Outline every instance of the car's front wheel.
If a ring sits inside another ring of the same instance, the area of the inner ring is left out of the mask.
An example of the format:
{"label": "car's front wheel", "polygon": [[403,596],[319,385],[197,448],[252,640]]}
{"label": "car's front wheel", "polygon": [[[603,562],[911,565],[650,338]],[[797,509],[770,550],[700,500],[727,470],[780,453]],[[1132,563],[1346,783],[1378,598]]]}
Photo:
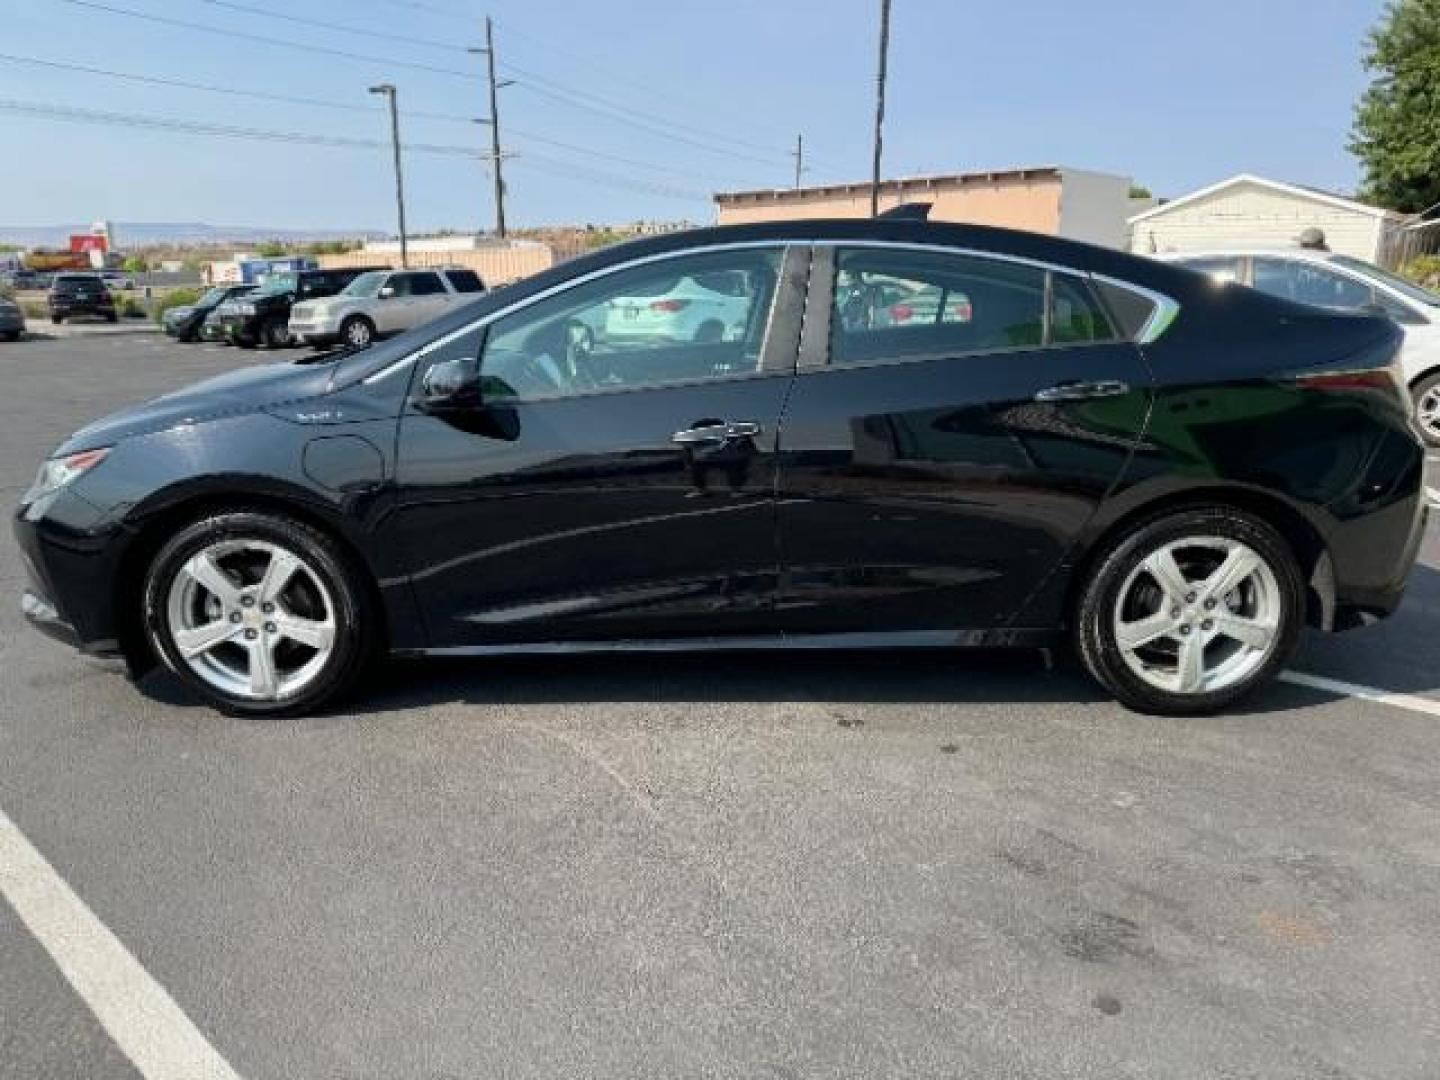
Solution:
{"label": "car's front wheel", "polygon": [[265,512],[241,511],[216,514],[191,523],[165,545],[151,563],[144,589],[144,617],[152,643],[165,664],[207,701],[228,713],[250,715],[293,715],[314,709],[354,686],[376,644],[376,619],[363,578],[332,538],[304,523]]}
{"label": "car's front wheel", "polygon": [[1412,389],[1412,397],[1414,404],[1416,425],[1427,445],[1433,448],[1440,448],[1440,372],[1435,372],[1420,380]]}
{"label": "car's front wheel", "polygon": [[1139,711],[1172,715],[1194,715],[1218,711],[1275,678],[1293,651],[1303,615],[1304,588],[1298,564],[1288,544],[1270,525],[1248,514],[1224,507],[1204,507],[1169,513],[1143,522],[1100,556],[1084,586],[1077,612],[1076,631],[1079,654],[1094,677],[1124,704]]}
{"label": "car's front wheel", "polygon": [[276,317],[266,321],[260,329],[260,340],[267,349],[280,349],[288,346],[290,341],[288,329],[288,320]]}

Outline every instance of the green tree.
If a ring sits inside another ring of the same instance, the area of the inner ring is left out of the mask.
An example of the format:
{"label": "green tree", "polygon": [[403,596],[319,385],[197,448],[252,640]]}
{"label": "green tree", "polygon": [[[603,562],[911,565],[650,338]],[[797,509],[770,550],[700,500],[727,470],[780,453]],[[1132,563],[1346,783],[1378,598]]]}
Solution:
{"label": "green tree", "polygon": [[133,274],[147,272],[149,268],[147,261],[143,258],[138,256],[130,256],[125,259],[122,267],[125,272]]}
{"label": "green tree", "polygon": [[285,244],[278,240],[269,240],[260,244],[257,249],[258,255],[263,258],[278,258],[283,257],[288,254],[288,250]]}
{"label": "green tree", "polygon": [[1378,204],[1406,212],[1418,212],[1440,202],[1440,0],[1391,0],[1377,25],[1369,33],[1364,63],[1374,78],[1358,105],[1350,149],[1361,161],[1365,172],[1364,195]]}
{"label": "green tree", "polygon": [[1147,199],[1153,197],[1152,191],[1143,185],[1132,182],[1129,191],[1129,197],[1133,199]]}

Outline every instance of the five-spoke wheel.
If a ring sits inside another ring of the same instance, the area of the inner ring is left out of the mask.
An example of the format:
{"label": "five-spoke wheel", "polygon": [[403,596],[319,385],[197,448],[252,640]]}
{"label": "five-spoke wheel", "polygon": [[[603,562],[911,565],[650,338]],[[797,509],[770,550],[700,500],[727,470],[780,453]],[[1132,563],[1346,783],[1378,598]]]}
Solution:
{"label": "five-spoke wheel", "polygon": [[1078,610],[1077,631],[1081,656],[1097,679],[1126,704],[1151,712],[1200,713],[1221,708],[1270,678],[1288,658],[1297,635],[1304,593],[1295,559],[1287,543],[1268,524],[1235,510],[1199,507],[1151,519],[1101,555],[1087,584]]}
{"label": "five-spoke wheel", "polygon": [[157,556],[146,584],[146,613],[153,640],[168,665],[206,697],[234,711],[254,713],[286,712],[314,705],[344,688],[354,677],[370,641],[360,614],[366,596],[332,539],[304,524],[267,514],[237,513],[205,519],[180,532]]}

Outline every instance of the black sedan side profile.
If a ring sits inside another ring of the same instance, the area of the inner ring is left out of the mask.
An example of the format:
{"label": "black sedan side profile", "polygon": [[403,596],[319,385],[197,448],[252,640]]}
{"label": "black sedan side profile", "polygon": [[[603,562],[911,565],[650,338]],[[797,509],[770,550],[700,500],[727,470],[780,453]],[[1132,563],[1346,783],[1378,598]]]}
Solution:
{"label": "black sedan side profile", "polygon": [[[244,369],[107,418],[73,435],[43,464],[15,519],[31,580],[21,605],[36,626],[91,653],[124,655],[133,674],[162,662],[214,706],[238,714],[302,714],[352,687],[375,656],[608,649],[807,647],[871,645],[1038,646],[1069,638],[1095,679],[1129,707],[1173,715],[1217,711],[1270,680],[1285,664],[1303,624],[1340,631],[1394,611],[1424,528],[1423,452],[1395,365],[1401,333],[1385,319],[1320,311],[1117,251],[1024,233],[902,219],[758,224],[674,234],[608,249],[549,270],[364,352]],[[711,305],[718,332],[693,334],[695,297]]]}

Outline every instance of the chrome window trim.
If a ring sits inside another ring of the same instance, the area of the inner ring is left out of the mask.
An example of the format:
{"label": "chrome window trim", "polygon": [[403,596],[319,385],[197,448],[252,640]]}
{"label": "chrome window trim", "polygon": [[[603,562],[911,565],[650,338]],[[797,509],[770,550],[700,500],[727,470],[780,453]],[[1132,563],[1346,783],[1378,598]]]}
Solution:
{"label": "chrome window trim", "polygon": [[970,248],[951,244],[862,239],[827,238],[810,241],[813,247],[889,249],[966,256],[1026,266],[1046,270],[1063,272],[1082,277],[1087,275],[1087,271],[1062,264],[999,252]]}
{"label": "chrome window trim", "polygon": [[683,257],[735,250],[779,249],[782,260],[792,247],[807,246],[810,242],[791,238],[704,245],[659,253],[614,264],[562,282],[497,309],[456,330],[421,347],[361,381],[367,385],[380,382],[432,352],[509,315],[569,290],[613,274],[655,263]]}
{"label": "chrome window trim", "polygon": [[1155,310],[1132,340],[1141,345],[1152,344],[1167,330],[1181,311],[1181,305],[1170,296],[1126,280],[1100,274],[1091,274],[1093,280],[1132,292],[1145,298],[1155,304]]}

